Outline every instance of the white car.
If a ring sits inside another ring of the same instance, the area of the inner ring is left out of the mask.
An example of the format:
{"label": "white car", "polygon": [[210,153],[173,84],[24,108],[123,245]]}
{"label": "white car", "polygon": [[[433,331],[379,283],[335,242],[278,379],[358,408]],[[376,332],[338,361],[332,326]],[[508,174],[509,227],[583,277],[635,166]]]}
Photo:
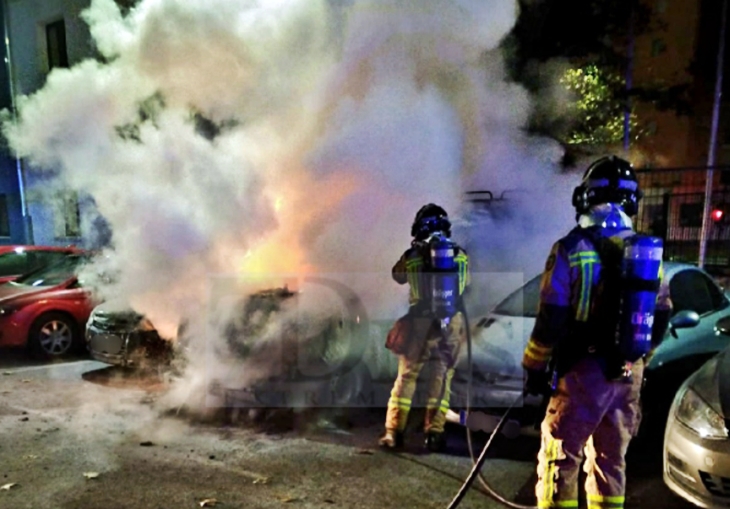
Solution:
{"label": "white car", "polygon": [[[664,267],[674,308],[670,329],[661,345],[655,350],[647,365],[644,391],[651,396],[643,399],[651,403],[651,408],[645,408],[645,423],[652,423],[655,414],[663,426],[673,395],[687,377],[730,343],[730,338],[714,334],[714,326],[719,319],[730,315],[730,298],[707,272],[689,264],[666,262]],[[540,280],[539,274],[501,301],[489,314],[471,320],[472,341],[473,378],[472,407],[504,408],[520,397],[524,375],[521,363],[524,350],[535,323],[538,305]],[[457,378],[463,382],[466,378],[466,355],[463,351],[457,366]],[[465,404],[464,393],[454,394],[454,408]]]}

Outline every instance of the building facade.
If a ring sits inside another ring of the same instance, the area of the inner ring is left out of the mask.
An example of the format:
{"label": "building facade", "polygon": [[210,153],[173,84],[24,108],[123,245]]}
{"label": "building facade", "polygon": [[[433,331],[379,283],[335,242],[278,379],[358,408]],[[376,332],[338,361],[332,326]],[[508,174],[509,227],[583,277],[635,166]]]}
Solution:
{"label": "building facade", "polygon": [[[89,6],[91,0],[4,0],[8,41],[6,48],[10,57],[6,80],[15,98],[32,94],[44,86],[47,77],[56,69],[69,67],[95,54],[88,26],[80,17],[80,13]],[[14,183],[8,179],[8,187],[16,190],[19,195],[21,217],[27,243],[47,245],[76,245],[86,247],[99,247],[89,244],[97,235],[88,235],[94,224],[85,224],[85,218],[95,216],[86,212],[86,208],[94,206],[92,200],[71,190],[59,189],[52,178],[53,168],[43,168],[42,172],[29,166],[26,161],[16,161],[17,177]]]}

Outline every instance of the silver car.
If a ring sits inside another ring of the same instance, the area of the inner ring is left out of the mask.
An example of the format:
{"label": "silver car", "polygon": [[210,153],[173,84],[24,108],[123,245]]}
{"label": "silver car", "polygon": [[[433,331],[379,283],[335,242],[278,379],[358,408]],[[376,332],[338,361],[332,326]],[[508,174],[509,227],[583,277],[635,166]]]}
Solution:
{"label": "silver car", "polygon": [[[730,436],[728,430],[730,423],[730,346],[710,360],[684,382],[676,394],[669,413],[664,436],[663,473],[665,483],[677,494],[698,506],[708,508],[730,508]],[[730,317],[717,321],[716,332],[717,336],[727,336],[730,332]]]}

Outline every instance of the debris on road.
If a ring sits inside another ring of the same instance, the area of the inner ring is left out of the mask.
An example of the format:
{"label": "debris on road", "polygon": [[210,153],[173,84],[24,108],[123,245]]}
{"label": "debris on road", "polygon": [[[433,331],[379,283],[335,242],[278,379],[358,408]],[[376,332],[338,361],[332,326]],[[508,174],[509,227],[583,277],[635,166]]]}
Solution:
{"label": "debris on road", "polygon": [[8,491],[12,488],[18,485],[16,484],[18,483],[9,483],[2,486],[0,486],[0,490],[3,490]]}
{"label": "debris on road", "polygon": [[218,503],[217,499],[213,498],[209,499],[205,499],[199,502],[200,507],[212,507],[218,504]]}
{"label": "debris on road", "polygon": [[305,497],[291,496],[282,496],[284,497],[279,497],[279,500],[283,503],[289,503],[303,500],[304,498]]}
{"label": "debris on road", "polygon": [[151,441],[144,441],[139,443],[140,446],[145,447],[154,446],[155,444]]}
{"label": "debris on road", "polygon": [[269,482],[269,478],[267,477],[260,477],[253,480],[253,484],[268,484]]}
{"label": "debris on road", "polygon": [[370,449],[363,448],[357,450],[356,453],[362,455],[373,455],[374,453],[374,451]]}
{"label": "debris on road", "polygon": [[3,375],[7,376],[9,375],[13,375],[13,372],[8,371],[4,371],[6,372],[3,372]]}
{"label": "debris on road", "polygon": [[96,472],[84,472],[83,475],[88,479],[93,479],[98,478],[100,474]]}

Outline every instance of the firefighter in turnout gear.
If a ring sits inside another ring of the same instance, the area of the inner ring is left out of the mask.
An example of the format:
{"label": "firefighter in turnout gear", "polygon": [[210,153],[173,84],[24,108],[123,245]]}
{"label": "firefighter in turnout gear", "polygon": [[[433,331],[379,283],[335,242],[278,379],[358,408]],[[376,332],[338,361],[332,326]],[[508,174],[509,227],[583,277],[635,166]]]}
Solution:
{"label": "firefighter in turnout gear", "polygon": [[[539,508],[579,508],[579,469],[585,459],[587,508],[592,509],[623,509],[625,490],[625,456],[630,440],[637,432],[640,419],[639,400],[646,354],[661,342],[668,327],[671,307],[667,285],[662,281],[661,250],[654,250],[655,271],[649,282],[626,278],[626,267],[630,265],[631,239],[642,238],[634,233],[631,217],[636,214],[641,193],[634,170],[629,162],[614,156],[599,159],[589,166],[580,185],[574,189],[573,199],[578,226],[552,246],[541,281],[538,315],[521,363],[526,370],[525,393],[542,394],[549,399],[541,425],[541,445],[538,457],[536,495]],[[634,302],[632,295],[649,295],[648,313],[628,312],[624,308]],[[625,313],[630,314],[628,325],[643,323],[644,334],[622,334]],[[635,250],[642,255],[653,250]],[[662,242],[646,236],[650,242]],[[625,348],[626,341],[636,341]],[[647,317],[637,321],[636,316]]]}
{"label": "firefighter in turnout gear", "polygon": [[[409,284],[409,309],[406,315],[397,321],[385,345],[398,356],[398,372],[388,404],[384,433],[379,442],[384,448],[400,448],[403,444],[403,438],[419,375],[425,366],[428,372],[426,411],[424,427],[427,449],[433,452],[443,450],[445,443],[443,434],[450,397],[450,387],[460,347],[466,336],[461,300],[470,278],[467,253],[451,240],[451,225],[446,212],[439,206],[431,203],[422,207],[416,215],[411,232],[413,239],[410,248],[405,251],[392,269],[392,277],[399,284]],[[445,275],[453,282],[453,288],[439,292],[432,277],[438,274],[438,268],[433,265],[436,251],[448,254],[453,269]],[[441,297],[445,295],[451,298],[444,301]]]}

